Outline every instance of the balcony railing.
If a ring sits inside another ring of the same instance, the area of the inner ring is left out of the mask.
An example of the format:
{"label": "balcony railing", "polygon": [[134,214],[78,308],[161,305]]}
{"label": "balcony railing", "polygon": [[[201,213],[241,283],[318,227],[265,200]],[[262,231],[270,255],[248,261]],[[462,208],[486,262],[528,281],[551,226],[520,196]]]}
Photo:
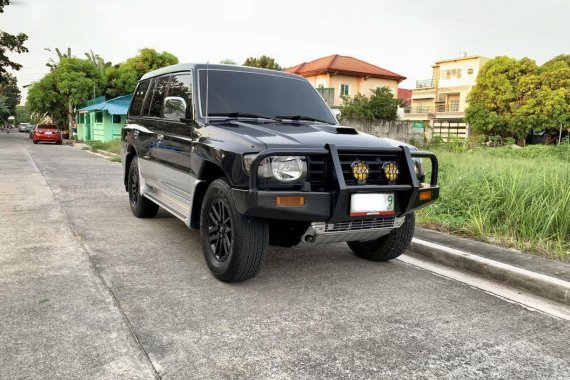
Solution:
{"label": "balcony railing", "polygon": [[421,89],[415,88],[417,89],[412,90],[412,99],[419,99],[434,98],[435,94],[435,88],[419,88]]}
{"label": "balcony railing", "polygon": [[429,88],[434,86],[433,83],[433,79],[428,79],[424,80],[417,80],[416,83],[416,87],[417,89],[422,88]]}
{"label": "balcony railing", "polygon": [[458,103],[452,103],[448,104],[440,104],[436,105],[436,112],[460,112]]}
{"label": "balcony railing", "polygon": [[406,107],[404,110],[405,113],[416,114],[428,114],[433,113],[435,107],[431,106],[413,106],[411,107]]}

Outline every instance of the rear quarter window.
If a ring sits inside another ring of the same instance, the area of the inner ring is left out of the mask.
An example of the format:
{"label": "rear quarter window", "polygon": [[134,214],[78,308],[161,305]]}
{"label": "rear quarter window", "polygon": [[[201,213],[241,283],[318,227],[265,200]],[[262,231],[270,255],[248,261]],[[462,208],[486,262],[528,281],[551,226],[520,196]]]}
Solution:
{"label": "rear quarter window", "polygon": [[146,80],[148,81],[140,82],[135,92],[129,111],[129,116],[140,116],[143,103],[146,94],[149,87],[150,80]]}

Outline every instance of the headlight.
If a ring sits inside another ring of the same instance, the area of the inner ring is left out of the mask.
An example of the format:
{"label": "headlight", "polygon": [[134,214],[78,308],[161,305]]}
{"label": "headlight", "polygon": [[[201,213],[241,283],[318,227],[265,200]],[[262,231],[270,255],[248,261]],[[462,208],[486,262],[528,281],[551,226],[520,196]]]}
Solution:
{"label": "headlight", "polygon": [[[273,177],[282,182],[290,182],[297,181],[306,175],[306,161],[305,157],[293,156],[272,156],[261,161],[258,167],[258,177],[267,178]],[[255,154],[248,154],[243,156],[244,170],[250,175],[251,165],[257,155]]]}
{"label": "headlight", "polygon": [[305,175],[306,171],[306,163],[304,157],[294,156],[276,156],[271,158],[271,167],[273,176],[278,180],[284,182],[290,182],[298,180]]}
{"label": "headlight", "polygon": [[423,162],[421,158],[413,158],[413,162],[416,176],[419,181],[421,182],[424,180],[425,176],[423,165]]}

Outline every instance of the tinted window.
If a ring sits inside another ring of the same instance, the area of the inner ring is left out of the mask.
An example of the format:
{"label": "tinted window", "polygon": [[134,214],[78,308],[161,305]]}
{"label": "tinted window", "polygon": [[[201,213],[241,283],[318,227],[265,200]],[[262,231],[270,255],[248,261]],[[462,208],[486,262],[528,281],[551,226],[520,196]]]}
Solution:
{"label": "tinted window", "polygon": [[200,82],[201,113],[205,116],[206,98],[206,82],[208,81],[209,92],[208,115],[238,112],[247,113],[268,117],[283,116],[295,116],[300,115],[314,118],[332,124],[336,124],[335,119],[320,96],[307,80],[255,73],[213,70],[209,70],[209,77],[206,81],[206,70],[199,70]]}
{"label": "tinted window", "polygon": [[140,82],[135,92],[129,112],[129,115],[134,116],[140,116],[141,112],[142,105],[145,97],[146,92],[149,86],[150,81]]}
{"label": "tinted window", "polygon": [[157,79],[153,79],[149,81],[149,87],[147,90],[147,94],[144,99],[143,106],[141,111],[141,115],[146,117],[149,113],[150,104],[152,100],[153,91],[156,83]]}
{"label": "tinted window", "polygon": [[150,110],[148,116],[155,117],[162,117],[162,105],[170,76],[164,76],[154,80],[155,84],[154,86],[152,100],[150,104]]}
{"label": "tinted window", "polygon": [[[179,97],[185,100],[186,106],[186,113],[182,117],[188,118],[192,118],[192,78],[190,72],[185,74],[173,75],[170,83],[168,92],[167,96],[171,97]],[[180,115],[173,113],[168,115],[165,110],[164,117],[175,120],[180,120]]]}

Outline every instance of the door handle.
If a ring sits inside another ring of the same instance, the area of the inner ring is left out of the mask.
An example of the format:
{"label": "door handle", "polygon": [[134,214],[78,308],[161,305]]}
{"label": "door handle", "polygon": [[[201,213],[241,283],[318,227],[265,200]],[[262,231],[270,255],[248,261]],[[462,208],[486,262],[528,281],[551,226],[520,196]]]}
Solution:
{"label": "door handle", "polygon": [[161,143],[164,138],[164,135],[162,134],[158,134],[157,137],[158,143]]}

